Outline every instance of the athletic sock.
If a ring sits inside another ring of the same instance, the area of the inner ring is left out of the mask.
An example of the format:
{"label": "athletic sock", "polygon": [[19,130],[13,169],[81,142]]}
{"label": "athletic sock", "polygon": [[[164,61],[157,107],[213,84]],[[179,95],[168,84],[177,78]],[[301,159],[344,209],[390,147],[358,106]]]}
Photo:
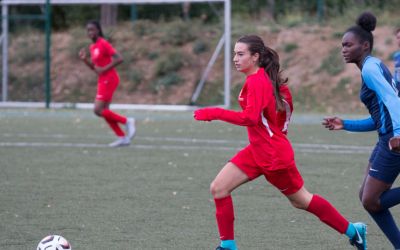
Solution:
{"label": "athletic sock", "polygon": [[400,203],[400,187],[395,188],[391,189],[390,189],[384,192],[380,197],[380,207],[383,209],[387,209],[392,207]]}
{"label": "athletic sock", "polygon": [[127,120],[128,119],[124,116],[118,114],[108,109],[104,109],[101,114],[105,119],[113,121],[124,124],[126,124]]}
{"label": "athletic sock", "polygon": [[231,197],[229,194],[229,196],[222,198],[218,199],[214,199],[216,208],[216,217],[220,238],[220,240],[224,241],[227,240],[234,240],[234,215],[233,202]]}
{"label": "athletic sock", "polygon": [[106,118],[104,118],[114,132],[118,137],[124,137],[125,135],[124,131],[121,129],[117,122],[116,122],[112,120],[110,120]]}
{"label": "athletic sock", "polygon": [[388,209],[385,209],[377,213],[369,213],[376,223],[392,244],[396,249],[400,248],[400,233],[398,228],[392,216],[392,215]]}
{"label": "athletic sock", "polygon": [[345,233],[347,237],[348,236],[351,240],[355,235],[356,233],[356,229],[355,226],[351,223],[349,223],[349,225]]}
{"label": "athletic sock", "polygon": [[340,233],[343,234],[345,233],[349,225],[349,222],[326,200],[322,197],[318,195],[314,194],[308,208],[307,209],[308,212],[312,213],[317,216],[320,220],[334,229]]}
{"label": "athletic sock", "polygon": [[235,240],[223,240],[220,245],[221,247],[226,248],[232,250],[237,250],[237,248]]}

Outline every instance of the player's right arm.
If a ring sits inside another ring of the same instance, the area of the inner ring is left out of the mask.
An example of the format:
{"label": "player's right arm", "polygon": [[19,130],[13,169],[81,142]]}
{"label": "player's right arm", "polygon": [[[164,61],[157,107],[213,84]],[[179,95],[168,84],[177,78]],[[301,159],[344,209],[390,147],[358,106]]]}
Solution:
{"label": "player's right arm", "polygon": [[323,125],[330,130],[344,130],[354,132],[364,132],[373,131],[377,129],[375,124],[372,118],[371,117],[365,118],[367,119],[355,120],[344,120],[338,117],[328,117],[323,119],[322,125]]}
{"label": "player's right arm", "polygon": [[86,50],[87,49],[83,48],[79,51],[79,57],[90,69],[94,70],[95,68],[92,62],[90,60],[89,62],[88,56],[86,52]]}
{"label": "player's right arm", "polygon": [[194,118],[197,120],[210,121],[215,120],[219,120],[227,122],[235,125],[244,126],[256,126],[259,122],[261,118],[262,105],[263,101],[263,93],[262,84],[255,82],[247,82],[247,97],[246,95],[247,102],[246,107],[241,111],[237,111],[220,108],[207,108],[199,109],[194,112]]}

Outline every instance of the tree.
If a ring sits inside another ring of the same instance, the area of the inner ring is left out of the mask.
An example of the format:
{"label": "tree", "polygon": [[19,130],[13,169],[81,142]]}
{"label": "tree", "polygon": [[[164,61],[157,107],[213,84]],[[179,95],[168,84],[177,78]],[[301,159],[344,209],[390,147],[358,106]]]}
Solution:
{"label": "tree", "polygon": [[118,5],[112,4],[105,4],[101,5],[101,24],[106,27],[109,26],[113,26],[117,24],[118,10]]}

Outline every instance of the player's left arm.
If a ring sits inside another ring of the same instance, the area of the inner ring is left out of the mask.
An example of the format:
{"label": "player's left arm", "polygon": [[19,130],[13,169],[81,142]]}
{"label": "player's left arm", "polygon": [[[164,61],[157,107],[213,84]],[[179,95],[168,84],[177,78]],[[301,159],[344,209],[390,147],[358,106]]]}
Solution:
{"label": "player's left arm", "polygon": [[116,52],[112,55],[111,59],[112,57],[112,59],[111,63],[105,66],[106,71],[111,69],[117,66],[123,62],[123,58],[121,54],[117,51],[114,51]]}
{"label": "player's left arm", "polygon": [[382,70],[377,64],[371,64],[367,66],[365,72],[363,68],[362,76],[365,82],[369,88],[375,91],[386,107],[390,115],[392,123],[393,131],[393,137],[389,141],[389,146],[390,150],[400,153],[400,99],[398,95],[398,91],[393,82],[389,84],[383,75]]}
{"label": "player's left arm", "polygon": [[277,122],[278,126],[284,134],[287,134],[290,121],[293,111],[293,101],[291,93],[287,85],[281,85],[279,90],[282,97],[282,98],[284,109],[277,112]]}
{"label": "player's left arm", "polygon": [[363,68],[362,72],[362,76],[366,85],[377,94],[379,98],[384,104],[389,112],[392,123],[393,130],[394,136],[400,136],[400,98],[398,95],[398,91],[393,82],[389,83],[383,75],[382,69],[379,65],[375,64],[367,64],[365,69]]}
{"label": "player's left arm", "polygon": [[106,41],[103,44],[104,51],[111,56],[111,62],[108,64],[102,67],[96,67],[95,69],[98,74],[100,74],[108,71],[115,67],[123,62],[123,58],[121,54],[115,49],[111,46],[111,44]]}

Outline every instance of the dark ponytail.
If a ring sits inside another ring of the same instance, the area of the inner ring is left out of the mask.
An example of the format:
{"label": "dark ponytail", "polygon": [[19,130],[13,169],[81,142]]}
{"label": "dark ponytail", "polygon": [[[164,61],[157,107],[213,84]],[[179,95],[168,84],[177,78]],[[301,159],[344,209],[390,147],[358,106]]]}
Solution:
{"label": "dark ponytail", "polygon": [[369,42],[370,46],[370,52],[371,52],[373,48],[374,42],[372,31],[375,30],[376,25],[377,21],[376,17],[370,12],[364,12],[357,18],[356,23],[356,25],[349,28],[346,32],[351,32],[357,36],[360,40],[360,42],[365,42],[365,41]]}
{"label": "dark ponytail", "polygon": [[265,54],[260,57],[260,62],[259,66],[265,68],[265,72],[267,73],[271,80],[274,87],[274,92],[276,100],[277,106],[277,110],[283,110],[284,106],[280,92],[280,86],[287,83],[288,79],[289,78],[283,78],[281,75],[280,65],[279,61],[279,57],[278,53],[274,50],[266,46],[265,46],[263,53]]}
{"label": "dark ponytail", "polygon": [[103,38],[104,38],[104,35],[99,21],[95,20],[91,20],[87,22],[87,24],[91,24],[93,25],[97,28],[99,32],[99,36]]}
{"label": "dark ponytail", "polygon": [[244,36],[239,38],[238,42],[247,44],[250,52],[253,55],[258,52],[259,56],[259,66],[265,69],[266,73],[270,78],[274,88],[274,94],[276,101],[276,107],[278,111],[284,110],[284,105],[280,91],[280,86],[286,84],[289,78],[283,78],[281,75],[279,59],[279,56],[276,51],[264,45],[263,41],[260,37],[253,35],[248,36]]}

